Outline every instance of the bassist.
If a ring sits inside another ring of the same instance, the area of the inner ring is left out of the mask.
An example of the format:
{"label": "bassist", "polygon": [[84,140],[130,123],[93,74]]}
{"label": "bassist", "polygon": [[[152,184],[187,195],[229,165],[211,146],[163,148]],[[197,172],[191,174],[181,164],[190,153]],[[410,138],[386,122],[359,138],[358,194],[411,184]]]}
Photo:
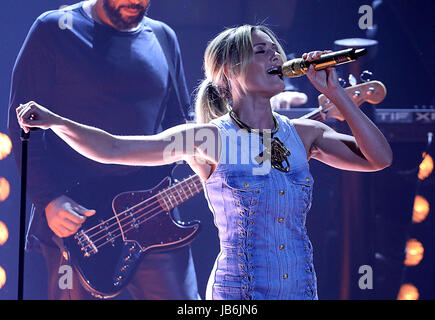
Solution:
{"label": "bassist", "polygon": [[[89,121],[93,124],[121,134],[153,134],[167,127],[185,122],[186,107],[189,103],[180,51],[175,33],[167,25],[145,17],[150,0],[87,0],[63,9],[44,13],[35,21],[19,54],[13,72],[10,106],[9,131],[14,144],[15,158],[19,163],[20,155],[20,129],[15,120],[15,107],[24,101],[34,99],[47,104],[56,104],[58,112],[66,114],[78,121]],[[115,194],[123,190],[111,190],[115,187],[129,189],[150,187],[169,174],[169,166],[161,170],[113,165],[100,165],[77,155],[53,134],[36,130],[31,136],[29,147],[29,162],[28,191],[33,204],[31,222],[27,239],[27,249],[39,247],[44,255],[48,270],[48,299],[87,299],[93,297],[79,285],[79,278],[73,274],[73,290],[58,288],[59,267],[70,262],[67,255],[62,254],[62,239],[76,233],[87,218],[99,216],[93,205],[84,203],[86,198],[105,198],[109,204]],[[190,248],[186,247],[167,253],[150,254],[142,263],[128,289],[134,299],[194,299],[198,298],[196,278]],[[172,61],[167,61],[163,49],[154,32],[153,25],[157,25],[167,33]],[[173,88],[169,74],[170,65],[173,60],[177,89]],[[59,23],[68,14],[71,24],[60,28]]]}

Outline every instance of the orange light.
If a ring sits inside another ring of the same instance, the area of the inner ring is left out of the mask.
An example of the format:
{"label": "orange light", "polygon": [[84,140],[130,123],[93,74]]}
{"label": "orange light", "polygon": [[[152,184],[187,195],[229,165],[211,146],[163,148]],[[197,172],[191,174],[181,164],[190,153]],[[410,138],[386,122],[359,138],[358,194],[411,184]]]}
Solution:
{"label": "orange light", "polygon": [[423,153],[423,160],[420,164],[419,167],[418,178],[421,180],[423,180],[427,178],[433,171],[434,164],[433,161],[432,157],[429,154]]}
{"label": "orange light", "polygon": [[0,133],[0,160],[1,160],[7,157],[10,153],[12,148],[12,144],[10,139],[7,134]]}
{"label": "orange light", "polygon": [[418,265],[423,258],[424,250],[422,243],[415,239],[409,239],[406,244],[406,258],[404,262],[405,266],[414,266]]}
{"label": "orange light", "polygon": [[7,199],[10,193],[10,185],[6,178],[0,177],[0,202],[1,202]]}
{"label": "orange light", "polygon": [[0,290],[3,287],[6,282],[6,273],[4,269],[0,266]]}
{"label": "orange light", "polygon": [[415,223],[419,223],[423,221],[427,216],[430,210],[430,206],[429,203],[423,196],[417,195],[415,198],[413,210],[413,214],[412,221]]}
{"label": "orange light", "polygon": [[419,294],[418,290],[414,285],[407,283],[408,284],[403,284],[400,289],[398,295],[397,300],[418,300],[419,298]]}
{"label": "orange light", "polygon": [[8,239],[9,234],[8,233],[8,229],[6,225],[1,221],[0,222],[0,246],[4,244],[5,244]]}

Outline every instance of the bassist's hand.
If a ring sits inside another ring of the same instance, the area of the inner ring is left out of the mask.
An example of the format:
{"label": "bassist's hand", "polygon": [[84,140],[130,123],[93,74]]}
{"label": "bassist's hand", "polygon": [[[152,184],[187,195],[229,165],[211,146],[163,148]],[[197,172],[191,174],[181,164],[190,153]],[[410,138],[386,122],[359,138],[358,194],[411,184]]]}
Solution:
{"label": "bassist's hand", "polygon": [[304,104],[307,102],[308,98],[306,94],[301,92],[291,91],[285,91],[278,94],[271,98],[271,102],[272,110],[285,109],[289,109],[292,107],[296,107]]}
{"label": "bassist's hand", "polygon": [[76,233],[80,228],[87,218],[95,214],[95,210],[91,210],[83,207],[69,197],[63,195],[53,200],[46,206],[45,211],[48,224],[50,228],[57,236],[62,238],[70,236]]}

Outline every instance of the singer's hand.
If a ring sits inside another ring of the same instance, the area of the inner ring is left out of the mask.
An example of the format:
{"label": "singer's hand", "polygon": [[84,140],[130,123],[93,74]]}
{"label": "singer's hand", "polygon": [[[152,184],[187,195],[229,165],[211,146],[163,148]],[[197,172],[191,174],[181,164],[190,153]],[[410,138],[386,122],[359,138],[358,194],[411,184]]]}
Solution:
{"label": "singer's hand", "polygon": [[48,129],[55,125],[59,123],[61,117],[57,115],[49,110],[36,103],[36,102],[31,101],[27,103],[19,106],[16,109],[17,118],[20,126],[27,134],[31,128],[35,127],[43,129]]}
{"label": "singer's hand", "polygon": [[[327,68],[323,70],[316,71],[311,64],[306,74],[310,81],[314,86],[314,87],[327,96],[334,93],[338,90],[342,89],[339,83],[335,68],[331,67]],[[332,51],[326,50],[328,51],[314,51],[307,53],[303,54],[302,58],[308,61],[316,60],[323,54],[331,53]]]}

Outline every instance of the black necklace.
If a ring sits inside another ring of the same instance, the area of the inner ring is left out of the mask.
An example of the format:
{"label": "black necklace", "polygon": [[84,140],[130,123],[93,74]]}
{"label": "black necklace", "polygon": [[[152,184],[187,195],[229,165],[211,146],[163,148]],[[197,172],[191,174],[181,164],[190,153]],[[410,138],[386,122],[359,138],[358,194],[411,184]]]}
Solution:
{"label": "black necklace", "polygon": [[[253,129],[243,122],[238,118],[234,111],[230,111],[229,115],[237,124],[241,128],[246,130],[250,133],[254,133],[258,134],[262,138],[262,142],[266,149],[259,154],[255,159],[258,164],[262,164],[263,160],[264,152],[266,152],[266,159],[270,159],[272,167],[280,171],[285,172],[289,172],[290,166],[288,158],[291,154],[284,144],[280,141],[281,140],[273,135],[278,132],[279,128],[279,124],[275,117],[273,116],[275,126],[271,133],[268,137],[270,144],[265,144],[264,141],[263,130]],[[282,165],[285,161],[286,166]],[[266,147],[270,145],[270,148]]]}

